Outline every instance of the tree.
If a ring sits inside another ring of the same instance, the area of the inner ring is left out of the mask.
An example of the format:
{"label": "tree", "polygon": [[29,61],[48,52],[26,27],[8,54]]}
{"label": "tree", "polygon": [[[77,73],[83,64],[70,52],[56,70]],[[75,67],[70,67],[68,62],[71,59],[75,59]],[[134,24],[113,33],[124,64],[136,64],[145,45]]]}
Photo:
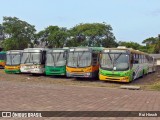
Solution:
{"label": "tree", "polygon": [[148,38],[142,41],[144,42],[141,42],[146,44],[147,52],[150,53],[159,53],[160,47],[160,42],[158,37],[152,37]]}
{"label": "tree", "polygon": [[29,46],[27,45],[30,44],[35,38],[35,33],[36,31],[33,25],[30,25],[30,24],[15,17],[3,17],[3,22],[4,20],[3,24],[2,24],[5,29],[4,28],[5,40],[3,42],[3,46],[5,50],[18,49],[23,49]]}
{"label": "tree", "polygon": [[148,38],[142,41],[144,42],[141,42],[147,45],[152,45],[156,43],[156,38],[152,37],[151,37],[149,38]]}
{"label": "tree", "polygon": [[4,38],[4,28],[0,23],[0,52],[3,48],[2,47],[2,45]]}
{"label": "tree", "polygon": [[124,46],[128,48],[132,48],[136,50],[138,50],[141,45],[135,42],[127,42],[119,41],[118,45],[119,43],[119,46]]}
{"label": "tree", "polygon": [[61,28],[57,26],[50,26],[48,27],[44,30],[41,31],[37,34],[38,38],[38,39],[40,43],[45,42],[46,46],[51,47],[49,48],[56,47],[54,48],[63,47],[65,45],[68,35],[67,29],[62,27],[63,28]]}
{"label": "tree", "polygon": [[104,23],[87,23],[85,24],[80,24],[70,29],[70,37],[68,41],[67,40],[67,45],[71,45],[76,47],[77,46],[95,46],[95,47],[99,46],[108,47],[113,46],[117,46],[117,43],[115,42],[115,38],[112,32],[112,28],[111,26]]}

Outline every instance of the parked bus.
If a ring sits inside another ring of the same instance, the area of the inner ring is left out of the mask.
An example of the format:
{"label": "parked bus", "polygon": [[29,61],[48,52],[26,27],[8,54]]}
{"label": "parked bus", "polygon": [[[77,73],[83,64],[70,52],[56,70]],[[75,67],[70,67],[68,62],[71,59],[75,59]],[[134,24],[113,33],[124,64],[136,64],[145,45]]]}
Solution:
{"label": "parked bus", "polygon": [[46,75],[66,75],[66,61],[67,49],[60,48],[56,48],[54,49],[48,50],[46,54],[46,58],[45,71]]}
{"label": "parked bus", "polygon": [[101,47],[76,47],[74,48],[70,48],[68,51],[67,59],[66,70],[66,75],[69,77],[84,77],[91,78],[96,77],[98,76],[99,66],[99,58],[100,52],[101,52],[103,48]]}
{"label": "parked bus", "polygon": [[26,50],[25,48],[22,54],[22,57],[20,67],[20,71],[23,73],[30,73],[37,74],[41,74],[45,73],[45,67],[46,53],[47,49],[45,48],[27,48]]}
{"label": "parked bus", "polygon": [[146,53],[131,49],[123,47],[119,47],[117,48],[107,48],[103,50],[101,56],[99,74],[99,78],[100,80],[109,81],[128,82],[135,80],[137,78],[142,77],[147,73],[155,71],[155,64],[154,59]]}
{"label": "parked bus", "polygon": [[20,73],[20,63],[22,54],[22,50],[9,50],[11,51],[7,51],[6,56],[7,56],[6,59],[5,72],[8,73]]}
{"label": "parked bus", "polygon": [[0,68],[4,68],[6,63],[6,52],[5,51],[1,51],[0,54]]}

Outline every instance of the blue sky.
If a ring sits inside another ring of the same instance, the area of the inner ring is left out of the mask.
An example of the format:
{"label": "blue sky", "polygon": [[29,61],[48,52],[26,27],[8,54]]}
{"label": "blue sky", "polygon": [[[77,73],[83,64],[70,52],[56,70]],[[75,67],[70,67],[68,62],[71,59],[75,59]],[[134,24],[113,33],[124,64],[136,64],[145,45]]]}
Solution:
{"label": "blue sky", "polygon": [[61,27],[65,27],[70,28],[80,23],[92,23],[101,22],[99,23],[105,22],[111,25],[113,29],[113,33],[118,41],[131,41],[141,43],[145,39],[149,37],[156,37],[160,32],[160,0],[0,0],[0,24],[3,20],[3,16],[8,16],[17,17],[22,20],[26,21],[31,24],[34,25],[38,32],[43,29],[50,25],[57,25]]}

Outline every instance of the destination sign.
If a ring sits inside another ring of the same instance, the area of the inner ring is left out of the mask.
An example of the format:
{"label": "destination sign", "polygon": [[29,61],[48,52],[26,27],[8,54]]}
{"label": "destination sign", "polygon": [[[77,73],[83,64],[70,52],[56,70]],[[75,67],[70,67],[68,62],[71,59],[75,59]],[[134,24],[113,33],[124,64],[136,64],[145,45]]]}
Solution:
{"label": "destination sign", "polygon": [[89,49],[87,48],[77,48],[73,49],[70,49],[70,51],[89,51]]}
{"label": "destination sign", "polygon": [[51,52],[64,52],[64,50],[54,50]]}
{"label": "destination sign", "polygon": [[104,50],[104,52],[117,53],[127,53],[127,51],[125,50],[111,49],[106,49],[108,50]]}

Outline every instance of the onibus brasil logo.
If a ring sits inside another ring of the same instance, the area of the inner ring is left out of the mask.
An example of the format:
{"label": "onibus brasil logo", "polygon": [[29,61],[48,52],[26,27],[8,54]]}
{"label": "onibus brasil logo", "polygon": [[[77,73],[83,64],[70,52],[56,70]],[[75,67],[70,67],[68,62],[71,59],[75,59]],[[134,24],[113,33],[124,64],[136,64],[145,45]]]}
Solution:
{"label": "onibus brasil logo", "polygon": [[41,113],[39,112],[35,112],[37,111],[33,112],[1,112],[1,117],[5,118],[14,117],[42,117]]}

